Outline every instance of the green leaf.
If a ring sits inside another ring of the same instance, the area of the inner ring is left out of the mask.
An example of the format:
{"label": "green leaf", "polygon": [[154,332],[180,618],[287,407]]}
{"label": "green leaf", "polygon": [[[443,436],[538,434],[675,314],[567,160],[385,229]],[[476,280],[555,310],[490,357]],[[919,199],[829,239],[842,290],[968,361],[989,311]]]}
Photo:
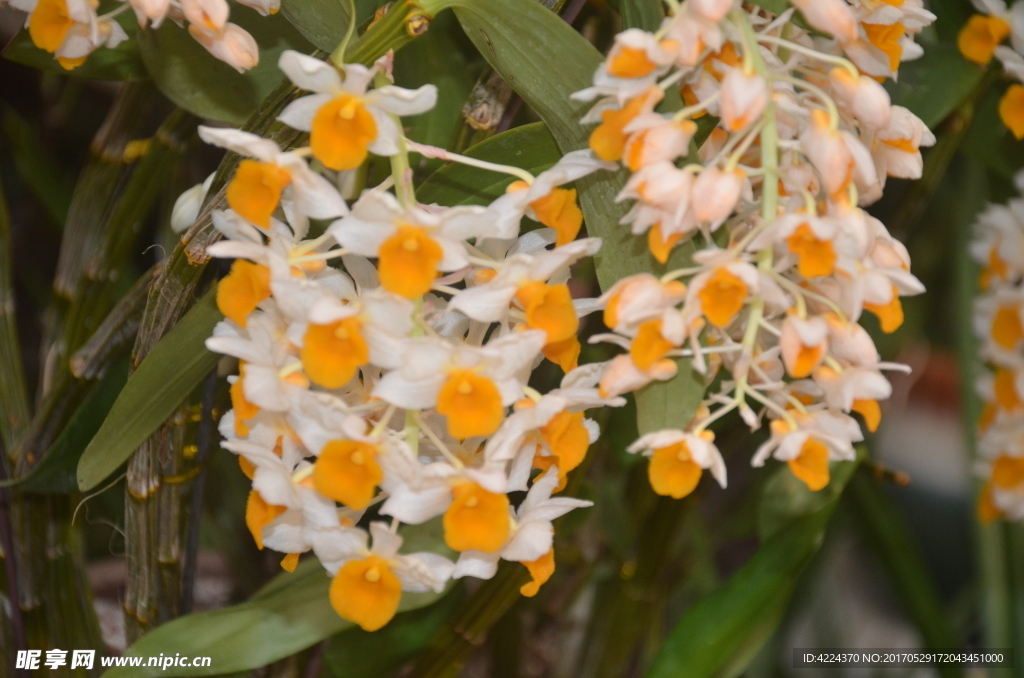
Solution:
{"label": "green leaf", "polygon": [[947,43],[924,44],[924,55],[918,59],[901,64],[898,82],[888,81],[886,85],[894,105],[904,106],[920,118],[929,128],[933,128],[945,119],[971,92],[978,84],[984,73],[984,69],[964,59],[955,44]]}
{"label": "green leaf", "polygon": [[[897,591],[918,627],[927,647],[936,651],[960,646],[960,642],[950,625],[948,617],[941,604],[936,586],[915,540],[893,502],[883,491],[881,486],[862,470],[851,479],[849,493],[859,523],[866,537],[887,568]],[[936,671],[943,678],[961,678],[964,674],[962,667],[952,663],[936,664]]]}
{"label": "green leaf", "polygon": [[[138,23],[133,12],[124,12],[116,18],[118,22],[130,38],[113,49],[103,47],[90,54],[85,63],[69,71],[63,68],[56,60],[52,54],[35,46],[26,30],[21,30],[3,51],[3,57],[11,61],[46,71],[83,78],[120,81],[147,78],[148,74],[139,53],[135,36],[138,31]],[[109,10],[119,3],[110,3]]]}
{"label": "green leaf", "polygon": [[337,635],[328,642],[323,657],[325,667],[336,678],[385,678],[392,675],[428,645],[435,633],[441,629],[463,600],[463,587],[456,587],[453,591],[434,604],[418,610],[412,610],[396,615],[395,619],[382,629],[374,632],[367,632],[357,628],[351,628]]}
{"label": "green leaf", "polygon": [[[352,624],[340,618],[330,606],[328,595],[330,579],[317,558],[309,558],[302,561],[294,573],[281,573],[246,603],[218,610],[187,615],[166,624],[143,636],[126,651],[125,656],[155,657],[163,655],[209,656],[211,660],[209,667],[125,667],[111,668],[103,674],[103,678],[169,678],[191,676],[211,676],[254,669],[294,654],[342,631],[353,628]],[[399,612],[418,609],[434,603],[445,594],[429,593],[403,593]]]}
{"label": "green leaf", "polygon": [[[478,69],[472,67],[466,55],[459,48],[457,39],[465,40],[454,16],[449,12],[435,18],[427,32],[402,49],[395,58],[394,75],[396,85],[412,89],[428,84],[434,84],[438,91],[437,103],[432,110],[404,119],[407,137],[414,141],[443,148],[447,146],[459,117],[462,106],[472,90]],[[423,159],[414,154],[410,161],[414,169],[432,171],[441,165],[442,161],[435,159]]]}
{"label": "green leaf", "polygon": [[[438,169],[417,188],[417,198],[426,204],[435,203],[452,206],[461,205],[486,205],[503,195],[508,185],[515,180],[513,176],[487,171],[456,163],[450,163]],[[469,157],[522,168],[536,175],[554,165],[562,155],[558,147],[543,121],[518,127],[492,137],[468,149],[465,153]]]}
{"label": "green leaf", "polygon": [[153,349],[127,382],[96,435],[85,450],[78,465],[78,485],[80,490],[86,491],[98,485],[128,459],[138,446],[165,421],[217,363],[219,356],[205,349],[205,341],[212,333],[214,327],[223,317],[216,307],[213,289],[195,305]]}
{"label": "green leaf", "polygon": [[637,425],[640,436],[666,428],[684,429],[693,417],[704,396],[706,385],[704,376],[692,369],[690,360],[677,360],[678,373],[666,382],[653,382],[635,393],[637,412]]}
{"label": "green leaf", "polygon": [[251,33],[259,46],[259,65],[243,74],[212,56],[182,28],[167,20],[157,30],[138,31],[138,48],[147,69],[161,92],[179,106],[203,118],[235,125],[243,124],[259,103],[277,87],[283,77],[277,65],[280,54],[287,48],[309,54],[315,49],[281,14],[263,17],[251,8],[236,4],[232,8],[231,20]]}
{"label": "green leaf", "polygon": [[69,493],[78,490],[75,470],[84,450],[97,432],[128,379],[128,359],[123,359],[114,364],[101,381],[93,387],[64,429],[40,462],[25,476],[18,478],[14,484],[24,491],[46,493]]}
{"label": "green leaf", "polygon": [[[544,121],[563,153],[587,147],[590,131],[578,122],[590,104],[571,100],[569,95],[590,85],[592,76],[602,60],[601,54],[584,38],[558,17],[532,0],[507,0],[497,3],[486,0],[455,0],[450,3],[468,35],[491,65]],[[643,272],[661,273],[686,265],[692,253],[691,245],[677,246],[666,265],[659,265],[649,253],[645,239],[633,236],[619,221],[629,206],[624,203],[615,204],[615,197],[625,182],[627,173],[623,170],[616,173],[600,172],[576,181],[589,235],[603,238],[604,244],[595,258],[598,281],[604,291],[623,277]],[[642,431],[686,425],[704,392],[704,385],[689,366],[689,360],[679,362],[679,373],[669,382],[651,385],[637,394],[638,419]]]}
{"label": "green leaf", "polygon": [[647,678],[704,678],[740,675],[779,622],[801,573],[820,547],[830,518],[838,502],[838,497],[858,462],[843,462],[834,466],[830,485],[824,490],[830,498],[813,510],[794,519],[773,534],[721,589],[696,603],[686,611],[670,633],[647,674]]}
{"label": "green leaf", "polygon": [[282,14],[307,40],[318,48],[329,53],[335,49],[345,37],[347,28],[355,22],[355,11],[352,0],[283,0],[281,7]]}
{"label": "green leaf", "polygon": [[353,6],[355,14],[354,19],[355,26],[362,25],[383,2],[379,0],[305,0],[283,0],[281,10],[286,19],[311,43],[321,50],[332,53],[345,37]]}
{"label": "green leaf", "polygon": [[620,11],[624,28],[639,28],[643,30],[653,32],[659,28],[664,17],[662,0],[621,0]]}
{"label": "green leaf", "polygon": [[[832,462],[830,466],[830,484],[819,491],[812,491],[790,471],[788,467],[780,464],[763,486],[758,510],[757,521],[758,537],[764,543],[781,529],[798,518],[820,510],[828,504],[839,497],[858,464],[854,462]],[[863,450],[859,450],[859,454],[863,456]]]}

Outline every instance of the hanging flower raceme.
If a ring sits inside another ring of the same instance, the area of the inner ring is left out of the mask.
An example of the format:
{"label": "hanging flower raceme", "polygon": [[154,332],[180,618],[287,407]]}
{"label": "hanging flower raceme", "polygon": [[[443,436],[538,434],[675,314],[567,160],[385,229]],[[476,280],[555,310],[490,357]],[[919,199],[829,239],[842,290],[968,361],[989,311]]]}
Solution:
{"label": "hanging flower raceme", "polygon": [[[585,409],[626,402],[599,394],[600,365],[578,366],[580,317],[597,308],[596,300],[574,299],[569,284],[571,265],[598,252],[600,238],[577,238],[583,223],[572,182],[593,172],[615,168],[585,150],[569,154],[537,177],[519,168],[493,165],[411,142],[403,137],[401,117],[429,110],[437,97],[432,85],[411,91],[389,85],[390,55],[369,69],[352,64],[340,68],[288,51],[281,56],[281,68],[300,87],[315,93],[292,102],[280,120],[309,134],[310,147],[285,150],[270,141],[238,130],[200,127],[200,138],[242,156],[226,187],[227,209],[212,212],[213,223],[224,238],[207,249],[212,256],[234,259],[229,273],[217,284],[217,306],[225,316],[206,346],[238,361],[238,374],[229,378],[232,409],[221,419],[220,432],[253,484],[245,519],[258,546],[283,552],[282,568],[294,569],[302,553],[313,552],[333,578],[329,597],[337,613],[370,631],[382,627],[395,614],[403,591],[441,591],[451,577],[492,577],[499,559],[523,563],[533,578],[522,593],[533,596],[555,571],[553,519],[591,502],[551,494],[564,490],[600,431]],[[417,203],[407,176],[364,190],[350,207],[341,196],[338,171],[355,169],[371,154],[401,158],[409,149],[514,177],[504,194],[490,205],[450,207]],[[417,525],[437,520],[445,533],[437,553],[402,554],[401,525]],[[546,356],[567,371],[560,387],[542,395],[527,385],[532,371]],[[196,219],[209,184],[190,189],[175,205],[175,220],[182,229]],[[361,524],[363,512],[373,506],[393,522]],[[521,234],[524,215],[540,221],[544,228]],[[509,493],[526,490],[517,507]]]}
{"label": "hanging flower raceme", "polygon": [[[990,204],[977,218],[971,253],[981,268],[980,291],[974,303],[974,330],[979,340],[979,357],[986,365],[975,386],[984,406],[978,423],[976,472],[984,481],[978,507],[979,518],[986,523],[1000,517],[1016,521],[1024,520],[1024,440],[1020,433],[1024,424],[1024,291],[1024,198],[1012,198],[1008,205]],[[1019,190],[1024,190],[1024,174],[1017,174],[1016,181]]]}
{"label": "hanging flower raceme", "polygon": [[[1018,82],[1009,85],[1004,93],[998,108],[1000,118],[1017,140],[1024,138],[1024,3],[1016,2],[1009,8],[1002,0],[980,0],[974,5],[984,13],[973,15],[961,29],[958,38],[958,46],[962,55],[967,59],[982,66],[987,66],[995,56],[1001,63],[1005,73]],[[1001,44],[1009,38],[1009,46]]]}
{"label": "hanging flower raceme", "polygon": [[[151,25],[156,29],[167,17],[181,25],[187,20],[189,34],[212,55],[242,73],[256,66],[259,60],[259,48],[252,35],[238,25],[228,21],[230,10],[226,0],[121,0],[119,6],[103,15],[98,15],[99,0],[13,0],[8,4],[27,13],[26,24],[34,46],[51,53],[64,69],[71,70],[83,64],[91,53],[102,47],[114,48],[129,38],[116,18],[124,12],[133,11],[142,30]],[[240,3],[252,7],[264,15],[276,13],[280,7],[280,0],[249,0]]]}
{"label": "hanging flower raceme", "polygon": [[[768,419],[772,435],[752,459],[756,467],[772,457],[784,462],[813,491],[828,485],[830,462],[854,458],[854,444],[863,438],[854,414],[872,431],[881,424],[881,402],[892,393],[883,371],[905,368],[881,361],[868,334],[858,323],[865,310],[877,317],[882,332],[894,332],[904,321],[901,297],[924,291],[910,271],[906,249],[861,208],[880,197],[887,177],[919,178],[923,169],[920,149],[935,142],[934,136],[912,112],[892,104],[878,80],[893,76],[901,61],[921,55],[912,37],[935,18],[915,1],[882,5],[817,0],[795,3],[817,36],[782,16],[728,2],[689,2],[676,7],[653,34],[632,29],[620,34],[591,86],[573,97],[595,103],[581,122],[593,125],[589,145],[599,158],[620,163],[630,174],[617,200],[633,203],[621,221],[634,235],[644,235],[653,260],[670,264],[684,242],[698,247],[688,263],[658,278],[647,273],[623,279],[597,301],[612,333],[591,337],[621,346],[625,351],[608,362],[597,383],[601,397],[614,397],[675,376],[688,363],[711,379],[723,368],[730,373],[698,409],[694,420],[642,436],[629,450],[650,456],[650,483],[657,493],[680,498],[692,492],[706,468],[724,486],[725,471],[708,426],[735,409],[752,429]],[[717,126],[703,139],[696,136],[697,122],[707,114],[718,117]],[[673,111],[664,103],[675,88],[684,106]]]}

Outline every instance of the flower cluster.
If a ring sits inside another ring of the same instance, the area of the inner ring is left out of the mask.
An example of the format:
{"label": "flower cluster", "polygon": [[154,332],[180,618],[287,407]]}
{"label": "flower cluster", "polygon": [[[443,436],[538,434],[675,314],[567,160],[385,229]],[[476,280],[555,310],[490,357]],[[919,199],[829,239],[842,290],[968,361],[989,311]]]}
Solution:
{"label": "flower cluster", "polygon": [[[980,293],[974,304],[974,329],[979,341],[979,356],[990,366],[977,381],[976,388],[985,404],[978,425],[978,474],[986,480],[978,506],[979,518],[988,523],[1000,515],[1012,520],[1024,520],[1024,440],[1020,433],[1024,417],[1024,198],[1015,198],[1006,205],[992,204],[977,217],[971,255],[981,266]],[[1024,172],[1016,177],[1017,188],[1024,193]]]}
{"label": "flower cluster", "polygon": [[[523,563],[533,577],[522,593],[532,596],[554,571],[552,519],[591,502],[558,496],[600,432],[585,410],[625,404],[624,394],[674,377],[685,357],[711,381],[725,367],[720,389],[705,400],[693,421],[643,435],[628,450],[650,456],[649,477],[655,493],[680,498],[692,492],[706,470],[724,487],[727,472],[708,425],[735,409],[753,429],[769,417],[771,436],[753,458],[758,466],[774,455],[814,491],[828,484],[830,460],[852,458],[861,428],[849,413],[858,412],[873,431],[891,389],[875,346],[857,320],[866,309],[891,333],[902,323],[901,295],[922,292],[902,245],[859,207],[878,198],[887,176],[916,177],[922,172],[919,147],[935,140],[918,118],[891,102],[877,81],[919,52],[910,37],[933,17],[910,0],[886,10],[833,0],[798,3],[815,35],[793,22],[793,9],[777,17],[727,0],[694,0],[676,6],[656,34],[632,29],[620,34],[589,88],[573,96],[596,102],[583,123],[597,123],[588,148],[568,153],[539,176],[411,142],[403,136],[400,117],[423,113],[436,103],[434,86],[409,91],[390,84],[390,55],[369,69],[352,64],[339,68],[293,52],[284,52],[278,65],[307,96],[290,103],[278,119],[309,136],[309,146],[285,152],[270,141],[237,130],[200,128],[202,138],[244,156],[225,191],[229,208],[212,216],[224,238],[208,253],[236,260],[216,292],[225,319],[207,342],[209,349],[238,359],[238,375],[230,378],[233,409],[221,419],[221,433],[253,483],[245,517],[257,543],[286,554],[282,566],[293,569],[300,553],[312,550],[333,577],[330,600],[340,615],[372,630],[388,623],[404,591],[440,590],[451,577],[492,577],[500,559]],[[622,224],[647,238],[653,261],[673,262],[685,241],[704,243],[684,268],[623,278],[597,299],[574,299],[567,284],[571,265],[599,250],[600,239],[580,236],[583,216],[570,183],[595,171],[621,171],[631,174],[617,200],[634,201]],[[504,194],[489,205],[448,207],[417,202],[408,165],[408,151],[513,176]],[[592,337],[627,349],[607,362],[578,365],[580,317],[599,310],[610,332]],[[452,559],[436,553],[402,553],[399,527],[439,520]],[[352,186],[369,154],[391,158],[392,176],[347,205],[338,186]],[[546,359],[565,372],[559,387],[543,395],[529,385],[531,372]],[[174,210],[178,228],[193,221],[208,185],[188,190]],[[690,151],[703,116],[717,123],[698,151]],[[676,113],[657,112],[669,94],[687,104]],[[322,234],[309,238],[310,222],[328,224]],[[524,216],[543,226],[524,231]],[[391,522],[362,518],[368,509]]]}
{"label": "flower cluster", "polygon": [[[98,14],[99,0],[8,0],[12,7],[27,13],[26,25],[33,43],[39,48],[54,54],[57,61],[67,71],[82,65],[92,52],[102,47],[114,48],[129,38],[117,20],[117,16],[128,10],[134,11],[142,30],[151,25],[156,29],[167,17],[182,27],[187,20],[189,34],[216,58],[243,72],[257,65],[259,57],[258,47],[253,37],[241,27],[228,21],[230,10],[226,0],[118,0],[121,4],[113,10],[102,15]],[[280,0],[238,0],[243,4],[255,9],[264,16],[280,10]]]}
{"label": "flower cluster", "polygon": [[[982,13],[971,16],[958,35],[958,48],[966,59],[983,66],[988,65],[994,57],[998,58],[1006,72],[1020,83],[1024,83],[1024,3],[1018,1],[1010,8],[1001,0],[973,0],[976,8]],[[1024,85],[1015,83],[1008,87],[999,104],[999,115],[1006,126],[1018,140],[1024,138]],[[1011,47],[1000,44],[1009,37]]]}
{"label": "flower cluster", "polygon": [[[258,545],[286,553],[282,566],[291,570],[302,552],[313,551],[333,578],[330,599],[338,614],[369,630],[381,628],[396,611],[402,591],[440,591],[451,577],[493,577],[500,559],[524,563],[533,577],[522,592],[532,596],[555,569],[552,520],[590,501],[557,496],[599,432],[585,409],[624,403],[622,398],[600,396],[597,385],[603,365],[577,366],[579,316],[597,308],[594,300],[573,300],[567,282],[571,265],[599,248],[598,238],[577,238],[583,221],[574,190],[558,187],[611,164],[593,158],[588,150],[570,154],[539,176],[414,144],[403,137],[401,118],[432,109],[438,92],[431,84],[412,91],[390,84],[390,55],[370,68],[348,63],[342,69],[290,50],[281,56],[279,67],[307,95],[291,103],[278,119],[309,134],[309,146],[285,152],[273,142],[239,130],[199,127],[202,139],[243,156],[225,191],[229,208],[212,216],[224,239],[208,248],[211,255],[235,260],[217,289],[217,305],[226,317],[206,343],[211,350],[238,359],[238,375],[229,378],[233,409],[220,420],[224,448],[236,453],[253,484],[245,519]],[[505,193],[491,205],[450,207],[420,204],[415,198],[406,156],[409,149],[514,175]],[[434,519],[443,523],[444,540],[458,560],[434,553],[401,553],[400,524],[418,525]],[[337,187],[351,184],[369,154],[391,158],[393,174],[384,184],[364,190],[350,207]],[[547,358],[566,372],[559,388],[543,395],[528,385],[532,370]],[[180,198],[174,216],[180,227],[195,219],[206,186],[196,186]],[[357,525],[369,508],[391,521],[372,521],[366,531]],[[321,236],[308,237],[311,219],[328,224]],[[524,215],[544,227],[522,233]],[[509,493],[527,492],[515,507]]]}
{"label": "flower cluster", "polygon": [[[706,398],[692,422],[642,437],[630,450],[651,455],[650,480],[657,493],[680,497],[692,491],[705,468],[724,484],[725,472],[708,425],[735,409],[752,429],[769,419],[771,436],[752,457],[756,467],[773,457],[784,462],[813,491],[829,483],[829,461],[851,459],[862,430],[850,413],[858,413],[871,431],[881,419],[880,402],[892,389],[882,370],[905,368],[881,361],[873,341],[858,321],[864,310],[876,315],[883,332],[894,332],[904,320],[900,297],[924,291],[909,269],[909,254],[879,221],[860,209],[880,197],[887,176],[918,179],[922,171],[921,147],[934,143],[934,136],[913,113],[892,103],[878,80],[894,74],[901,61],[921,54],[912,36],[935,18],[917,2],[865,3],[840,0],[810,0],[793,2],[816,32],[807,31],[791,9],[778,16],[726,0],[691,0],[677,7],[654,34],[633,28],[620,33],[590,87],[574,96],[594,103],[583,122],[596,123],[589,144],[599,159],[621,163],[631,174],[617,200],[634,202],[621,222],[646,239],[652,256],[664,264],[684,242],[702,243],[688,264],[659,277],[645,273],[621,280],[598,300],[611,333],[594,337],[626,348],[601,374],[599,393],[612,398],[674,376],[683,357],[711,381],[724,368],[719,390]],[[698,152],[689,152],[704,115],[715,123]],[[686,105],[676,112],[657,112],[675,89]]]}

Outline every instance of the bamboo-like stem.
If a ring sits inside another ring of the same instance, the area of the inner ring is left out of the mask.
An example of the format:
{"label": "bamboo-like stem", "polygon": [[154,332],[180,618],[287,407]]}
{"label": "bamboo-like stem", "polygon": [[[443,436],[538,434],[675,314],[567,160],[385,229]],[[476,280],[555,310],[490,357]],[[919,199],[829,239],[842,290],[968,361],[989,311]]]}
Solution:
{"label": "bamboo-like stem", "polygon": [[[29,428],[19,446],[16,476],[25,475],[41,460],[90,389],[92,383],[75,377],[69,364],[70,354],[86,342],[112,306],[118,277],[132,256],[140,233],[139,225],[148,214],[183,150],[185,142],[194,132],[199,119],[178,109],[170,114],[149,143],[149,150],[136,164],[101,222],[101,232],[93,235],[93,251],[81,265],[81,278],[75,287],[75,301],[64,316],[64,329],[51,365],[49,384]],[[70,228],[65,236],[74,239]]]}
{"label": "bamboo-like stem", "polygon": [[[644,538],[635,561],[635,572],[627,579],[617,581],[606,607],[595,621],[603,627],[602,642],[598,653],[594,656],[596,663],[588,661],[590,671],[584,673],[604,678],[624,675],[636,657],[642,643],[654,632],[660,635],[661,627],[657,610],[662,602],[658,592],[663,589],[666,574],[673,565],[670,553],[683,521],[687,502],[666,497],[658,497],[652,503],[648,497],[649,510],[638,531]],[[646,495],[652,495],[648,488],[643,488]]]}
{"label": "bamboo-like stem", "polygon": [[181,614],[187,614],[191,612],[193,604],[193,596],[197,565],[199,530],[201,520],[204,490],[207,471],[205,464],[215,437],[215,419],[214,408],[218,379],[217,370],[212,370],[204,383],[203,396],[201,407],[201,418],[199,424],[195,465],[201,469],[191,489],[190,496],[190,507],[187,520],[183,575],[182,581]]}
{"label": "bamboo-like stem", "polygon": [[502,561],[495,576],[481,585],[479,589],[465,600],[457,613],[434,637],[428,647],[419,657],[408,675],[420,678],[453,678],[458,675],[472,655],[484,642],[490,629],[503,617],[520,598],[519,588],[530,579],[526,570],[520,563]]}
{"label": "bamboo-like stem", "polygon": [[[0,549],[2,549],[4,562],[5,586],[10,604],[6,610],[0,609],[0,620],[7,621],[3,626],[5,636],[9,631],[10,637],[2,639],[0,646],[11,650],[5,658],[0,651],[0,666],[6,666],[7,671],[15,671],[13,660],[17,651],[27,649],[24,622],[20,605],[16,604],[19,587],[18,581],[17,560],[14,555],[14,543],[11,518],[10,490],[0,486]],[[6,481],[9,476],[6,446],[0,454],[0,481]],[[27,670],[18,670],[14,673],[20,678],[27,678]]]}
{"label": "bamboo-like stem", "polygon": [[0,381],[0,434],[5,451],[11,450],[30,418],[30,412],[16,324],[9,217],[2,184],[0,184],[0,370],[4,376]]}

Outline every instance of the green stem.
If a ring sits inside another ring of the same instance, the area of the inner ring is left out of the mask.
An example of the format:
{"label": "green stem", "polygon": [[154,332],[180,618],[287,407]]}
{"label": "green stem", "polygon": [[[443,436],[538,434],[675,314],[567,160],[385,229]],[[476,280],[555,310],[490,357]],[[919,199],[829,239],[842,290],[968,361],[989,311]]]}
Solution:
{"label": "green stem", "polygon": [[[848,494],[856,510],[856,515],[865,534],[890,573],[894,584],[910,615],[918,626],[927,648],[937,651],[953,650],[962,646],[948,623],[948,618],[939,600],[936,588],[912,537],[890,499],[884,495],[877,483],[861,469],[849,481]],[[934,667],[942,678],[960,678],[964,672],[958,664],[940,663]]]}
{"label": "green stem", "polygon": [[[768,224],[777,218],[778,200],[778,184],[777,179],[778,157],[778,131],[773,101],[769,97],[762,115],[762,125],[760,134],[761,150],[761,166],[764,174],[761,187],[762,219]],[[749,59],[751,64],[760,77],[769,82],[769,73],[757,45],[757,38],[747,16],[744,12],[738,10],[730,13],[731,20],[740,30],[743,37],[745,59]],[[752,356],[764,310],[764,298],[758,297],[752,300],[743,342],[747,354]],[[758,268],[766,272],[771,270],[773,259],[772,248],[765,248],[758,253]],[[745,372],[738,377],[735,396],[738,401],[743,402],[749,375]]]}
{"label": "green stem", "polygon": [[417,660],[409,675],[418,678],[456,678],[472,655],[484,642],[490,629],[505,615],[520,598],[519,588],[529,580],[526,569],[518,562],[502,561],[495,576],[491,579],[483,582],[477,591],[468,597],[451,621],[435,635],[427,649]]}
{"label": "green stem", "polygon": [[336,62],[370,64],[390,50],[397,50],[426,31],[433,16],[417,0],[404,0],[396,3],[380,20],[373,24],[359,40],[346,46],[342,44],[339,49],[345,49],[343,58],[336,53],[331,55],[331,61]]}

